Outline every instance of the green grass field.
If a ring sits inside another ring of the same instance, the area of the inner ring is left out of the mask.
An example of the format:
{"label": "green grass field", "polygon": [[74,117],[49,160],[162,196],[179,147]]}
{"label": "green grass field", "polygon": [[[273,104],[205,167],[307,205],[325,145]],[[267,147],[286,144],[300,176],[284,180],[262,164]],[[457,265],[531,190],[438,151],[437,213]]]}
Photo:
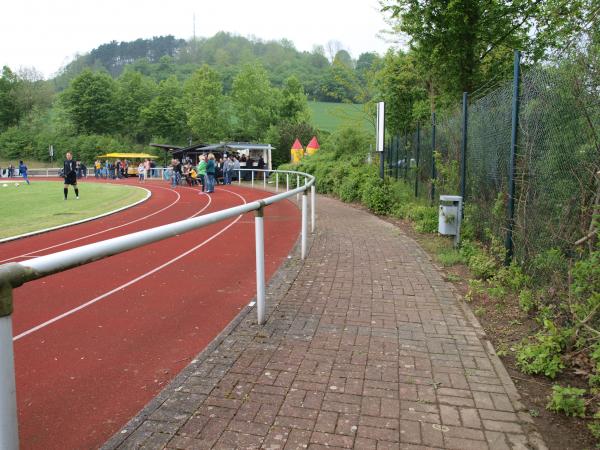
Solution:
{"label": "green grass field", "polygon": [[32,180],[30,185],[24,184],[21,179],[17,179],[18,187],[13,183],[0,178],[0,204],[5,212],[0,217],[0,238],[4,238],[76,221],[101,214],[133,203],[145,197],[146,191],[130,186],[121,186],[109,184],[89,183],[79,183],[80,199],[76,201],[73,189],[69,188],[69,200],[63,201],[63,184],[59,181],[38,181]]}
{"label": "green grass field", "polygon": [[312,122],[313,126],[324,131],[333,132],[344,126],[357,126],[369,133],[374,133],[374,120],[365,111],[365,106],[361,104],[329,103],[327,102],[311,102],[309,104],[309,108],[311,112]]}

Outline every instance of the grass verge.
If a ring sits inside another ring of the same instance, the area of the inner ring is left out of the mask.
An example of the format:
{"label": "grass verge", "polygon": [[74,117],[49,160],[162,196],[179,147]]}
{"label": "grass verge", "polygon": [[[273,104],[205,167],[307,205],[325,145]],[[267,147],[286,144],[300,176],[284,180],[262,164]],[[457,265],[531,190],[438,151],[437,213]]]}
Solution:
{"label": "grass verge", "polygon": [[146,192],[135,187],[109,184],[79,182],[80,199],[76,200],[71,187],[68,201],[63,201],[63,183],[58,181],[32,181],[29,186],[17,178],[17,183],[2,181],[0,185],[0,204],[7,213],[0,215],[0,238],[5,238],[81,220],[120,208],[140,200],[146,196]]}

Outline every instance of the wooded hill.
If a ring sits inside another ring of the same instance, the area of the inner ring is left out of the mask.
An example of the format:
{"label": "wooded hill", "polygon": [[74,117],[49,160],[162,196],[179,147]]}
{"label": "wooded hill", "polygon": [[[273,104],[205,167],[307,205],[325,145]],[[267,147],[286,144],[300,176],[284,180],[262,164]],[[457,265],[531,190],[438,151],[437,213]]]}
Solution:
{"label": "wooded hill", "polygon": [[234,78],[244,64],[259,64],[264,67],[273,86],[281,88],[288,77],[295,76],[303,86],[306,94],[310,100],[335,102],[362,103],[368,99],[366,87],[366,74],[379,59],[376,53],[363,53],[355,60],[337,43],[329,43],[327,51],[321,46],[317,46],[310,52],[297,51],[290,40],[270,41],[251,39],[220,31],[214,37],[193,39],[188,41],[170,36],[162,36],[128,42],[112,42],[99,46],[87,54],[79,56],[64,68],[53,81],[57,90],[64,90],[73,78],[86,68],[94,70],[103,69],[116,78],[128,67],[159,82],[174,74],[181,82],[206,63],[220,75],[226,93],[231,89]]}

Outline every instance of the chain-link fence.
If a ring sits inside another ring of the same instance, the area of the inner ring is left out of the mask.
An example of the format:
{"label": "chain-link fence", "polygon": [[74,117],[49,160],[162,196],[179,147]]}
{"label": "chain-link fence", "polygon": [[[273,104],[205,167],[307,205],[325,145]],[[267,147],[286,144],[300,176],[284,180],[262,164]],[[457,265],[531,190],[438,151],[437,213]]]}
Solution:
{"label": "chain-link fence", "polygon": [[[600,94],[597,83],[597,74],[586,64],[570,60],[559,64],[527,70],[520,78],[516,163],[514,173],[510,171],[513,100],[513,81],[506,82],[468,105],[466,120],[460,108],[446,112],[444,116],[432,117],[432,122],[410,132],[392,137],[387,148],[388,175],[405,181],[417,196],[429,200],[433,205],[442,194],[464,194],[470,221],[474,226],[478,238],[489,242],[493,237],[504,243],[508,222],[509,187],[512,175],[515,183],[513,235],[514,255],[520,261],[527,261],[534,255],[551,248],[558,248],[571,253],[575,241],[589,233],[593,209],[599,198],[597,173],[600,169]],[[461,192],[462,144],[466,137],[466,158],[465,191]],[[465,121],[467,132],[463,133]]]}

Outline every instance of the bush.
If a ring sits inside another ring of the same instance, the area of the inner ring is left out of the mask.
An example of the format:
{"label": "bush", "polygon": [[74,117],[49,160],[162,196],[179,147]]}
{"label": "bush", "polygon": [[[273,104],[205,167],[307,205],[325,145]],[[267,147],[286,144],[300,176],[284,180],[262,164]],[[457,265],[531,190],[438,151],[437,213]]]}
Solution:
{"label": "bush", "polygon": [[545,332],[540,332],[535,335],[534,341],[527,344],[523,343],[517,348],[516,362],[518,367],[526,374],[543,374],[551,378],[555,378],[558,373],[565,367],[560,356],[566,343],[566,336],[564,332],[560,332],[550,320],[544,321]]}
{"label": "bush", "polygon": [[440,263],[444,266],[452,266],[458,264],[466,262],[463,257],[459,251],[453,248],[451,249],[445,249],[437,254],[437,258]]}
{"label": "bush", "polygon": [[563,412],[565,415],[575,417],[585,417],[585,402],[583,396],[586,390],[582,389],[569,387],[562,387],[559,385],[554,385],[552,389],[553,391],[549,402],[546,409],[557,412]]}
{"label": "bush", "polygon": [[528,313],[533,310],[536,306],[535,298],[531,290],[527,289],[523,289],[519,294],[519,306],[524,312]]}
{"label": "bush", "polygon": [[406,217],[414,222],[415,229],[419,232],[426,233],[436,233],[438,228],[438,219],[437,208],[423,205],[415,205],[406,210]]}
{"label": "bush", "polygon": [[561,251],[557,249],[551,249],[535,256],[530,265],[529,270],[537,283],[542,284],[553,284],[558,285],[563,284],[566,280],[568,272],[568,262]]}
{"label": "bush", "polygon": [[362,201],[373,213],[380,215],[385,215],[390,212],[392,205],[391,191],[389,182],[387,180],[373,179],[368,179],[362,192]]}
{"label": "bush", "polygon": [[469,268],[475,277],[485,280],[491,278],[497,270],[497,264],[495,260],[487,255],[481,250],[480,250],[468,259],[468,264]]}
{"label": "bush", "polygon": [[520,291],[531,284],[531,279],[528,275],[524,274],[520,266],[513,262],[507,267],[501,267],[492,279],[492,283],[508,288],[510,291],[515,293]]}
{"label": "bush", "polygon": [[[594,438],[600,443],[600,420],[596,420],[588,424],[588,428]],[[594,416],[595,419],[600,419],[600,414],[598,411]],[[600,447],[600,444],[599,446],[597,442],[597,447]]]}

